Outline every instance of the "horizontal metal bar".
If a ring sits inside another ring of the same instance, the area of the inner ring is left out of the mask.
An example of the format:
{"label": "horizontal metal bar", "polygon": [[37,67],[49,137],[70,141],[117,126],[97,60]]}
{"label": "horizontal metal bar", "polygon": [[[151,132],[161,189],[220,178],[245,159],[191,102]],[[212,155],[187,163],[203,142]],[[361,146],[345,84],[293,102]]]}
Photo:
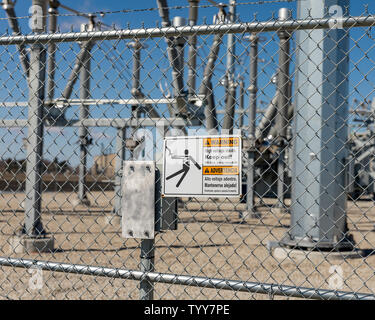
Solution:
{"label": "horizontal metal bar", "polygon": [[[178,102],[175,98],[149,98],[139,99],[131,98],[129,99],[88,99],[84,100],[80,99],[72,99],[62,100],[58,99],[51,101],[45,101],[45,105],[53,105],[74,106],[78,106],[83,104],[86,105],[140,105],[163,104],[173,104]],[[23,101],[21,102],[0,102],[0,107],[28,107],[28,102]]]}
{"label": "horizontal metal bar", "polygon": [[[265,22],[258,22],[208,25],[192,26],[174,27],[139,29],[102,31],[61,33],[34,35],[35,34],[25,35],[13,35],[0,37],[0,45],[7,45],[55,42],[64,42],[114,40],[123,39],[169,37],[216,34],[266,32],[284,30],[290,31],[316,29],[329,29],[336,18],[325,18],[315,19],[313,18],[309,20],[292,20],[282,21],[276,20]],[[375,26],[375,15],[370,15],[366,17],[353,17],[343,18],[342,22],[343,28],[360,27],[368,27]]]}
{"label": "horizontal metal bar", "polygon": [[[113,127],[117,128],[134,127],[147,127],[164,126],[168,126],[172,125],[185,127],[186,126],[198,126],[202,123],[198,120],[188,120],[180,118],[141,118],[137,119],[125,118],[104,118],[102,119],[85,119],[80,121],[78,120],[69,120],[66,124],[62,125],[53,125],[45,124],[46,127],[78,127],[82,126],[89,127]],[[0,118],[0,128],[23,127],[28,127],[28,120],[24,119],[9,119],[1,120]]]}
{"label": "horizontal metal bar", "polygon": [[146,272],[129,270],[82,265],[69,264],[65,263],[31,260],[0,257],[0,265],[5,267],[28,268],[34,267],[47,271],[62,272],[66,273],[124,279],[140,281],[141,280],[147,280],[151,282],[163,283],[216,289],[231,290],[252,293],[269,294],[292,297],[325,300],[375,300],[375,296],[371,294],[358,293],[350,292],[319,289],[282,285],[253,282],[234,280],[229,280],[203,277],[168,274],[156,272]]}

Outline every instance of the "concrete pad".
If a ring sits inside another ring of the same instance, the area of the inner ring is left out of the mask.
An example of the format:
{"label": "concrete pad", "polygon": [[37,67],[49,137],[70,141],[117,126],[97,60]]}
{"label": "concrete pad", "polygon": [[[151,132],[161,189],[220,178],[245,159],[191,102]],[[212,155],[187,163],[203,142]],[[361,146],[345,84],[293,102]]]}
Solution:
{"label": "concrete pad", "polygon": [[365,253],[361,250],[357,249],[352,251],[335,251],[333,252],[317,251],[298,249],[293,249],[279,246],[275,246],[269,245],[270,249],[270,254],[278,260],[282,261],[291,260],[289,261],[300,262],[310,259],[332,260],[360,259],[366,257]]}
{"label": "concrete pad", "polygon": [[42,238],[30,238],[25,235],[19,236],[16,235],[10,238],[9,241],[11,253],[50,253],[54,252],[54,237],[47,236]]}

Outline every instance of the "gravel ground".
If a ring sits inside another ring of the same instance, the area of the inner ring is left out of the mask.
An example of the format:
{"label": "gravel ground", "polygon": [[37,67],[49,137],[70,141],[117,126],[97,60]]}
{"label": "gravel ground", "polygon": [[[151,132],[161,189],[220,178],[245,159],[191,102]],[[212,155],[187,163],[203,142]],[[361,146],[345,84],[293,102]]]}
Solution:
{"label": "gravel ground", "polygon": [[[243,209],[236,199],[224,203],[208,201],[186,201],[179,214],[180,220],[178,230],[158,234],[156,238],[155,267],[158,272],[257,282],[270,283],[329,289],[329,284],[332,277],[330,271],[331,265],[341,266],[343,273],[344,283],[341,290],[375,294],[375,255],[370,254],[375,247],[375,234],[372,230],[375,223],[375,207],[371,201],[348,202],[348,223],[358,248],[369,251],[364,257],[333,260],[328,260],[326,256],[308,255],[304,259],[296,260],[287,259],[279,260],[272,256],[267,249],[267,242],[280,240],[287,230],[290,222],[290,215],[278,213],[266,207],[259,208],[262,214],[260,219],[248,219],[242,225],[236,210]],[[90,195],[93,206],[89,208],[71,206],[75,194],[63,193],[43,193],[43,223],[48,232],[54,235],[56,252],[48,254],[14,254],[9,247],[9,239],[22,224],[24,216],[21,204],[25,194],[2,194],[0,204],[0,255],[21,258],[138,270],[140,256],[139,241],[122,239],[120,225],[106,225],[106,215],[112,210],[113,192],[101,193],[97,192]],[[33,277],[31,270],[16,268],[0,267],[0,299],[139,299],[138,281],[76,275],[43,271],[43,287],[39,290],[33,290],[29,283]],[[268,295],[163,284],[155,284],[155,299],[270,299]],[[267,200],[268,205],[272,204],[273,200]],[[275,296],[274,299],[287,299]]]}

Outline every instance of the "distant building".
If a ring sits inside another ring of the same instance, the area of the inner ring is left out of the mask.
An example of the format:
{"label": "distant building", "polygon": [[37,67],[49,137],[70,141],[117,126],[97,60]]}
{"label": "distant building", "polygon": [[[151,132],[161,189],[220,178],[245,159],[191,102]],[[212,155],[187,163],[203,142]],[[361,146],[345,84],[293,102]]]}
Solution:
{"label": "distant building", "polygon": [[[42,174],[62,174],[68,172],[73,172],[72,168],[67,161],[63,161],[59,162],[56,158],[52,161],[44,159],[41,170]],[[26,172],[26,160],[5,159],[7,160],[0,160],[0,172],[5,172],[18,174],[19,173]]]}
{"label": "distant building", "polygon": [[107,177],[108,178],[113,178],[115,175],[115,170],[116,154],[109,154],[107,155],[102,155],[94,157],[94,164],[92,168],[91,169],[91,174],[94,175],[103,175]]}

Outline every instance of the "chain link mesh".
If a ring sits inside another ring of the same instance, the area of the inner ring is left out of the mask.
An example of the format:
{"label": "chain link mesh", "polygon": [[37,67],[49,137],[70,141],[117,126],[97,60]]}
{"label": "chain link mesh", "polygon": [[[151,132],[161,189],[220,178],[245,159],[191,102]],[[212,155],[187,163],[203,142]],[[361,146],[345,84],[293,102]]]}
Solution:
{"label": "chain link mesh", "polygon": [[[0,257],[0,299],[139,299],[141,275],[121,273],[125,270],[141,271],[141,240],[123,238],[121,234],[121,169],[123,160],[147,160],[162,161],[162,137],[158,132],[162,120],[168,135],[184,134],[195,135],[218,134],[222,132],[240,134],[243,139],[243,196],[236,198],[179,198],[178,203],[178,229],[156,233],[154,248],[154,279],[153,299],[287,299],[291,296],[309,298],[374,298],[375,196],[374,183],[373,80],[375,55],[370,17],[353,17],[352,28],[327,29],[327,22],[295,21],[293,26],[274,21],[239,23],[223,32],[218,29],[161,28],[128,30],[130,35],[116,37],[105,32],[75,34],[77,41],[68,40],[69,33],[43,39],[44,34],[18,39],[16,35],[0,37],[0,78],[4,84],[0,89]],[[233,36],[235,51],[227,45],[228,36]],[[78,266],[97,267],[96,272]],[[49,246],[49,239],[54,239],[53,248]]]}

